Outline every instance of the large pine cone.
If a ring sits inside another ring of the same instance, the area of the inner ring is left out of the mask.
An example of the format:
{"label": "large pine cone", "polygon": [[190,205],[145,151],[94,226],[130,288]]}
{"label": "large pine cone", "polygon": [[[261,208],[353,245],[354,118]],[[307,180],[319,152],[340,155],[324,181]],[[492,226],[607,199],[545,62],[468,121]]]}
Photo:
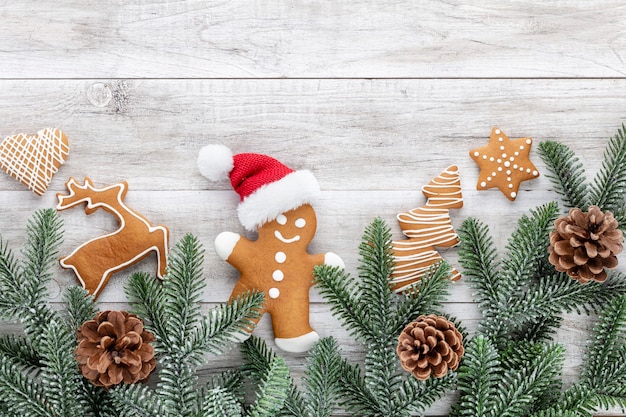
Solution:
{"label": "large pine cone", "polygon": [[602,212],[598,206],[590,206],[588,212],[584,212],[578,208],[572,208],[567,216],[558,218],[555,222],[555,230],[550,233],[549,260],[559,272],[564,272],[581,283],[586,283],[592,280],[603,282],[608,277],[605,268],[615,268],[618,263],[617,255],[623,250],[623,240],[622,231],[618,229],[618,222],[610,211]]}
{"label": "large pine cone", "polygon": [[107,388],[122,382],[128,384],[145,381],[155,367],[154,350],[151,344],[155,339],[153,334],[145,330],[142,322],[135,315],[122,311],[104,311],[97,314],[95,318],[86,322],[78,329],[77,334],[79,344],[75,352],[77,361],[83,375],[95,385]]}
{"label": "large pine cone", "polygon": [[437,378],[445,376],[449,370],[456,370],[464,353],[463,338],[460,332],[456,329],[455,325],[444,317],[433,315],[426,316],[422,315],[405,327],[400,335],[397,350],[403,369],[410,372],[419,380],[426,380],[432,375]]}

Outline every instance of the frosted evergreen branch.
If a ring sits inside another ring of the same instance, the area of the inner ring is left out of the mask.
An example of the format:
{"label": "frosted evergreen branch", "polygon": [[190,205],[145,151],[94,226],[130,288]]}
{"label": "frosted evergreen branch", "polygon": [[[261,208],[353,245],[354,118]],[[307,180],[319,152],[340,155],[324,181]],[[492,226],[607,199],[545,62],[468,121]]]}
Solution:
{"label": "frosted evergreen branch", "polygon": [[458,376],[456,372],[450,372],[442,378],[430,378],[425,381],[420,381],[413,377],[407,375],[395,395],[395,406],[397,410],[406,410],[413,413],[423,413],[426,409],[434,404],[436,400],[440,399],[442,391],[455,386],[457,381]]}
{"label": "frosted evergreen branch", "polygon": [[40,374],[41,386],[46,396],[49,400],[50,405],[54,407],[56,415],[69,417],[81,415],[82,406],[77,395],[81,390],[80,386],[82,377],[79,372],[77,365],[74,359],[75,337],[65,325],[54,318],[46,327],[42,335],[40,344],[43,368]]}
{"label": "frosted evergreen branch", "polygon": [[42,365],[41,361],[41,357],[36,351],[28,339],[22,336],[8,334],[8,335],[0,335],[0,354],[10,358],[23,369],[30,374],[37,374],[36,373]]}
{"label": "frosted evergreen branch", "polygon": [[242,411],[241,406],[231,391],[219,388],[214,388],[214,389],[207,391],[202,395],[200,396],[201,400],[198,416],[201,417],[237,417],[242,415]]}
{"label": "frosted evergreen branch", "polygon": [[567,145],[551,141],[544,141],[539,144],[538,151],[540,157],[545,164],[549,172],[546,176],[550,179],[555,189],[556,193],[560,195],[566,207],[570,208],[577,207],[586,211],[589,205],[589,201],[587,200],[588,188],[586,181],[585,171],[582,164],[579,159]]}
{"label": "frosted evergreen branch", "polygon": [[94,318],[97,313],[97,309],[93,297],[83,288],[76,286],[69,286],[65,292],[63,297],[66,309],[63,315],[68,329],[73,333],[85,322]]}
{"label": "frosted evergreen branch", "polygon": [[358,365],[353,365],[342,359],[341,363],[340,378],[340,382],[339,386],[341,395],[340,406],[345,407],[347,411],[355,415],[366,417],[377,417],[382,415],[379,410],[377,400],[369,390],[364,381],[362,374]]}
{"label": "frosted evergreen branch", "polygon": [[207,392],[213,390],[225,390],[231,393],[232,396],[237,399],[238,402],[243,403],[245,394],[243,387],[244,382],[242,373],[238,370],[230,369],[216,375],[212,375],[205,385],[205,389]]}
{"label": "frosted evergreen branch", "polygon": [[480,335],[475,337],[466,344],[464,357],[458,370],[458,389],[461,394],[461,398],[454,408],[452,416],[483,417],[499,417],[494,411],[503,372],[497,350],[489,338]]}
{"label": "frosted evergreen branch", "polygon": [[197,392],[196,384],[198,377],[194,369],[178,357],[164,357],[159,361],[163,366],[159,373],[159,381],[157,384],[156,392],[168,415],[172,417],[195,417],[198,411]]}
{"label": "frosted evergreen branch", "polygon": [[485,311],[497,311],[501,303],[505,301],[500,291],[499,264],[497,260],[497,251],[487,225],[474,218],[467,218],[457,231],[460,237],[460,243],[458,251],[459,261],[463,267],[463,276],[467,278],[473,288],[477,291],[475,296],[478,304]]}
{"label": "frosted evergreen branch", "polygon": [[302,379],[304,387],[305,393],[302,397],[304,401],[306,413],[306,417],[330,417],[332,414],[337,404],[339,393],[339,375],[341,359],[339,352],[339,346],[335,338],[328,337],[322,339],[315,345],[307,359],[307,364]]}
{"label": "frosted evergreen branch", "polygon": [[0,355],[0,402],[4,402],[7,408],[11,413],[25,417],[50,417],[54,414],[49,401],[39,384],[28,378],[26,373],[10,359],[4,355]]}
{"label": "frosted evergreen branch", "polygon": [[117,386],[110,391],[110,397],[120,417],[175,417],[167,412],[166,408],[162,405],[159,399],[145,386],[135,384],[133,385],[121,385]]}
{"label": "frosted evergreen branch", "polygon": [[181,354],[194,363],[201,363],[203,354],[210,353],[216,355],[224,352],[229,349],[232,343],[245,335],[254,328],[254,320],[259,318],[259,312],[262,307],[264,297],[262,292],[253,291],[249,293],[245,293],[232,300],[227,304],[222,304],[210,310],[207,316],[201,318],[197,326],[190,331],[185,342],[180,346]]}
{"label": "frosted evergreen branch", "polygon": [[0,240],[0,316],[15,319],[19,314],[21,307],[26,303],[20,290],[21,284],[24,279],[22,271],[18,263],[12,250],[8,247],[8,243]]}
{"label": "frosted evergreen branch", "polygon": [[256,399],[246,414],[251,417],[274,417],[283,407],[288,395],[292,383],[289,374],[289,370],[283,358],[276,356],[270,363],[268,368],[262,380],[262,383],[258,389]]}
{"label": "frosted evergreen branch", "polygon": [[168,256],[168,271],[163,281],[163,289],[165,301],[164,308],[169,320],[165,322],[169,342],[179,346],[182,346],[189,333],[193,331],[200,317],[200,311],[201,291],[204,286],[202,265],[204,252],[195,236],[187,234],[173,247]]}
{"label": "frosted evergreen branch", "polygon": [[391,325],[390,334],[399,335],[405,326],[420,315],[439,313],[446,296],[449,295],[448,290],[450,283],[450,266],[446,261],[441,261],[431,267],[427,273],[421,280],[414,284],[412,288],[396,302],[396,310],[393,316],[395,320]]}
{"label": "frosted evergreen branch", "polygon": [[373,343],[367,346],[364,363],[365,367],[364,382],[372,396],[376,399],[378,409],[382,416],[395,415],[398,411],[394,401],[395,395],[402,383],[403,377],[398,372],[398,359],[395,350],[397,343],[397,335],[391,334],[381,334],[380,339],[377,343]]}
{"label": "frosted evergreen branch", "polygon": [[165,354],[170,352],[170,344],[166,343],[168,339],[168,333],[166,325],[165,306],[166,301],[164,295],[162,284],[149,274],[143,272],[139,272],[131,275],[129,280],[125,288],[125,292],[130,303],[132,312],[143,319],[145,328],[155,334],[156,339],[154,343],[155,352]]}
{"label": "frosted evergreen branch", "polygon": [[626,128],[623,124],[621,128],[610,140],[605,151],[602,166],[598,172],[590,188],[590,203],[598,206],[603,210],[608,210],[612,211],[624,206],[624,195],[626,192]]}
{"label": "frosted evergreen branch", "polygon": [[327,300],[330,305],[331,312],[343,322],[349,334],[365,342],[376,339],[378,335],[373,328],[367,311],[371,306],[362,302],[362,292],[360,287],[344,269],[326,265],[322,265],[314,267],[314,275],[316,284],[321,295]]}
{"label": "frosted evergreen branch", "polygon": [[599,391],[616,382],[626,382],[626,367],[623,366],[624,362],[617,362],[625,359],[622,354],[626,348],[625,340],[626,336],[626,295],[616,298],[604,308],[593,331],[594,337],[586,352],[581,381]]}

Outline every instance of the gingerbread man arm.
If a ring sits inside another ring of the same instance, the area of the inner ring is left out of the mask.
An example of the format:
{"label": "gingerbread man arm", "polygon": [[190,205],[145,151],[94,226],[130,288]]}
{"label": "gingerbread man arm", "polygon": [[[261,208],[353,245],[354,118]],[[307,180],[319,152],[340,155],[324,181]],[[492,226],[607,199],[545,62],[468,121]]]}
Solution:
{"label": "gingerbread man arm", "polygon": [[220,258],[237,268],[248,260],[250,252],[253,248],[253,242],[238,234],[233,232],[221,232],[215,239],[214,247],[217,254]]}
{"label": "gingerbread man arm", "polygon": [[334,266],[342,268],[345,268],[345,264],[341,257],[336,254],[332,252],[327,252],[324,256],[324,263],[325,265]]}

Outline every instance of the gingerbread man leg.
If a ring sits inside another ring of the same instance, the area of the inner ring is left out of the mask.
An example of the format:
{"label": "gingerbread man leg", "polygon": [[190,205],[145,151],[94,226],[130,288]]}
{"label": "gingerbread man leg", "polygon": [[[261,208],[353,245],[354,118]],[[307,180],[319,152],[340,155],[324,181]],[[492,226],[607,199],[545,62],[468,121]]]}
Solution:
{"label": "gingerbread man leg", "polygon": [[[300,290],[300,294],[294,294],[287,300],[287,293],[281,303],[276,303],[271,300],[266,304],[268,313],[272,315],[272,322],[276,345],[282,350],[295,353],[304,352],[312,348],[315,343],[320,339],[319,334],[310,326],[308,304],[309,306],[308,290],[304,291]],[[303,305],[308,308],[302,308]]]}

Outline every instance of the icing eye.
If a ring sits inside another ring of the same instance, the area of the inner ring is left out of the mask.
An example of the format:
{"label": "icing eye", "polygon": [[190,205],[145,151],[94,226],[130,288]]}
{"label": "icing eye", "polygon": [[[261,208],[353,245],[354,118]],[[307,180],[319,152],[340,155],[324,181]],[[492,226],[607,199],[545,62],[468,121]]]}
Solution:
{"label": "icing eye", "polygon": [[306,226],[306,220],[303,218],[298,218],[295,222],[295,226],[298,228],[302,228]]}
{"label": "icing eye", "polygon": [[285,225],[287,223],[287,219],[285,215],[283,214],[277,215],[276,222],[281,225]]}

